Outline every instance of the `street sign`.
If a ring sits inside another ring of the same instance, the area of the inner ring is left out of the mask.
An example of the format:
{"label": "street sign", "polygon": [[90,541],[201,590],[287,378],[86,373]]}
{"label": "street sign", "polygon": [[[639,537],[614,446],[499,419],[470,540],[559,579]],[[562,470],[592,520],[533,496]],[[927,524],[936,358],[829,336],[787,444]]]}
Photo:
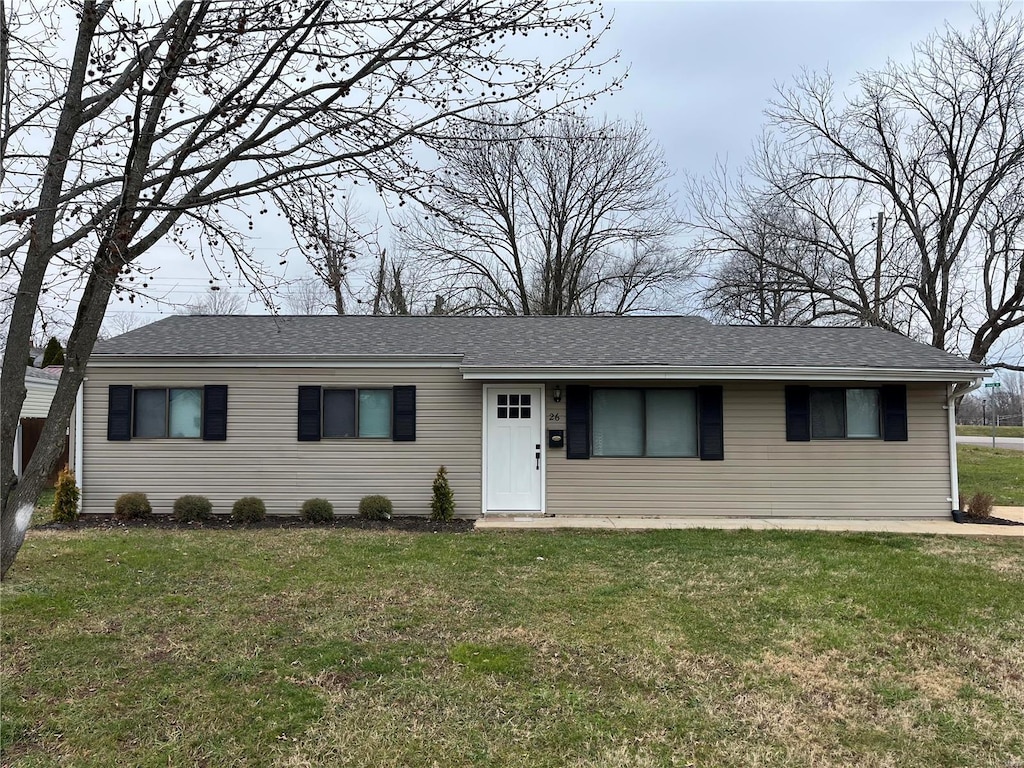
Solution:
{"label": "street sign", "polygon": [[1001,386],[1001,382],[992,382],[990,383],[985,383],[983,386],[986,388],[997,388]]}

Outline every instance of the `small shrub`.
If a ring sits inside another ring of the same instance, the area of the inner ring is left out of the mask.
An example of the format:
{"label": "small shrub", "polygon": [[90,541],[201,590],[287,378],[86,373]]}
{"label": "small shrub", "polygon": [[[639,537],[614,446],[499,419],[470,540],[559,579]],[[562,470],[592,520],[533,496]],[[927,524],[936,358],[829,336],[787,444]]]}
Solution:
{"label": "small shrub", "polygon": [[208,498],[200,495],[184,495],[174,501],[172,518],[180,522],[195,522],[207,520],[212,517],[212,504]]}
{"label": "small shrub", "polygon": [[139,519],[149,516],[152,512],[152,507],[145,493],[139,492],[130,492],[121,495],[115,502],[115,516],[121,520],[126,520]]}
{"label": "small shrub", "polygon": [[52,517],[54,522],[71,523],[78,519],[79,513],[78,503],[80,499],[80,491],[76,484],[74,474],[66,466],[59,474],[55,489]]}
{"label": "small shrub", "polygon": [[371,520],[387,520],[391,519],[393,512],[393,507],[392,503],[386,496],[380,495],[369,495],[362,498],[359,504],[359,513],[361,517]]}
{"label": "small shrub", "polygon": [[972,517],[979,518],[989,518],[992,514],[995,498],[992,494],[981,492],[977,492],[970,497],[968,504],[968,512]]}
{"label": "small shrub", "polygon": [[300,512],[302,519],[309,522],[316,523],[323,523],[330,522],[334,517],[334,512],[332,504],[326,499],[322,498],[310,498],[303,503]]}
{"label": "small shrub", "polygon": [[258,497],[250,496],[240,498],[233,504],[231,516],[235,522],[244,523],[252,523],[262,521],[266,516],[266,508],[264,502]]}
{"label": "small shrub", "polygon": [[432,485],[433,494],[431,504],[431,519],[437,521],[449,521],[453,519],[455,507],[454,496],[448,480],[446,467],[442,465],[438,470]]}

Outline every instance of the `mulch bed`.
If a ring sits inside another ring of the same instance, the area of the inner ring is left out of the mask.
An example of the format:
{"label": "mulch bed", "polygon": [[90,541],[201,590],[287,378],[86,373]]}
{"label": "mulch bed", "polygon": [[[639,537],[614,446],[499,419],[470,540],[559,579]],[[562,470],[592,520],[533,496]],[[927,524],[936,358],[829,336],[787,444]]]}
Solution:
{"label": "mulch bed", "polygon": [[203,522],[177,522],[168,515],[154,514],[146,518],[133,520],[120,520],[111,515],[84,515],[72,524],[52,523],[36,526],[35,530],[121,529],[132,528],[149,528],[179,530],[199,529],[222,530],[280,529],[285,528],[352,529],[379,531],[397,531],[415,533],[465,533],[474,529],[473,519],[458,519],[447,522],[433,521],[425,517],[396,517],[386,521],[369,520],[356,516],[339,516],[329,523],[309,523],[296,516],[278,516],[268,515],[263,521],[246,524],[236,523],[228,516],[222,515]]}
{"label": "mulch bed", "polygon": [[965,514],[963,522],[970,524],[995,525],[1024,526],[1024,523],[997,517],[976,517]]}

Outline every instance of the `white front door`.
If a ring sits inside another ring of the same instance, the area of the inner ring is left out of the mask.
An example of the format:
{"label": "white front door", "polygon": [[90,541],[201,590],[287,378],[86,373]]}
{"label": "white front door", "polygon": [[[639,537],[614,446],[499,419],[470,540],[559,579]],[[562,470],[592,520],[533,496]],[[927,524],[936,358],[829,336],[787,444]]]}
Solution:
{"label": "white front door", "polygon": [[543,411],[542,390],[539,386],[488,386],[486,400],[486,512],[515,511],[541,512],[543,460],[541,430]]}

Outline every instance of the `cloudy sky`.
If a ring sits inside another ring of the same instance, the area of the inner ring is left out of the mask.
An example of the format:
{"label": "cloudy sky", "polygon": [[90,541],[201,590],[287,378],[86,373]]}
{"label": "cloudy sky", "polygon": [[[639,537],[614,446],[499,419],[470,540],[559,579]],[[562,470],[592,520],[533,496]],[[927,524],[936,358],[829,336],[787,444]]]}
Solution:
{"label": "cloudy sky", "polygon": [[[640,117],[663,148],[679,184],[684,173],[700,176],[710,171],[718,157],[735,167],[741,164],[762,127],[762,112],[776,85],[784,83],[802,70],[830,71],[839,85],[847,85],[857,72],[882,66],[888,58],[908,59],[913,44],[948,21],[958,27],[969,27],[974,16],[970,3],[917,1],[805,2],[653,0],[629,0],[605,4],[615,18],[603,41],[605,53],[618,50],[630,73],[623,90],[603,98],[594,112],[627,119]],[[206,288],[208,277],[201,265],[184,262],[179,252],[167,245],[147,256],[148,263],[161,265],[155,286],[172,302],[183,303]],[[273,263],[287,241],[281,237],[279,222],[269,223],[256,246],[256,254]],[[149,303],[133,311],[147,321],[174,310]],[[249,291],[229,283],[225,288],[244,296]],[[295,276],[301,260],[296,260],[288,275]],[[115,303],[111,314],[122,311]],[[254,303],[249,311],[262,311]]]}
{"label": "cloudy sky", "polygon": [[677,173],[704,174],[710,170],[716,157],[728,158],[730,166],[741,163],[761,129],[762,113],[777,84],[785,83],[802,70],[830,71],[839,85],[847,85],[858,72],[882,66],[888,58],[908,59],[913,45],[947,22],[967,28],[975,17],[970,3],[911,1],[812,2],[638,1],[611,3],[616,19],[606,38],[607,47],[620,50],[631,71],[624,90],[604,101],[606,112],[625,117],[640,115],[664,148],[668,161]]}

